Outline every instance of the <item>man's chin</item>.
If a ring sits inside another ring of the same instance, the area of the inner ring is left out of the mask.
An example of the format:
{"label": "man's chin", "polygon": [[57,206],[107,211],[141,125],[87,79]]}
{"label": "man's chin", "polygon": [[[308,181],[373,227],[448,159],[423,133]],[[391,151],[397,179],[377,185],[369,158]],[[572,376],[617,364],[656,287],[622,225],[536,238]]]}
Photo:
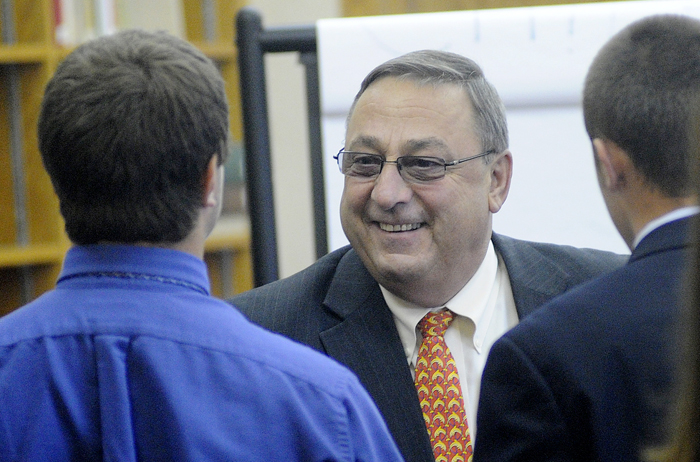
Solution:
{"label": "man's chin", "polygon": [[415,255],[395,253],[385,254],[373,256],[369,265],[366,262],[366,266],[371,267],[370,272],[381,284],[385,280],[392,285],[399,284],[408,284],[420,278],[424,277],[426,258],[420,255]]}

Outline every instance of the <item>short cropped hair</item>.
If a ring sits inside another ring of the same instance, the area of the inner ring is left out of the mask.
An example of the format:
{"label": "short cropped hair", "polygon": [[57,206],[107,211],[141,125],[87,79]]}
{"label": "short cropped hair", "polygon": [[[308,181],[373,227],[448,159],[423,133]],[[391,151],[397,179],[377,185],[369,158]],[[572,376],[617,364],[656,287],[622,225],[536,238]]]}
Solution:
{"label": "short cropped hair", "polygon": [[693,106],[700,96],[700,21],[679,15],[656,15],[634,22],[615,35],[597,54],[587,74],[583,95],[584,120],[590,139],[600,138],[614,142],[629,155],[635,167],[649,183],[670,197],[683,197],[693,193],[689,164],[691,147]]}
{"label": "short cropped hair", "polygon": [[74,243],[83,245],[101,242],[137,243],[174,243],[183,240],[193,229],[204,199],[204,181],[208,164],[215,154],[222,164],[228,151],[229,114],[223,79],[214,63],[188,42],[165,33],[129,30],[95,39],[78,47],[61,62],[45,90],[38,125],[39,145],[43,161],[58,197],[68,236]]}
{"label": "short cropped hair", "polygon": [[473,105],[475,116],[475,129],[484,150],[493,150],[499,153],[508,148],[508,134],[505,107],[494,86],[487,81],[479,65],[471,59],[455,53],[435,50],[421,50],[405,54],[379,65],[366,76],[352,104],[349,117],[351,116],[357,102],[367,88],[380,79],[388,77],[413,81],[420,85],[439,85],[452,84],[463,88]]}

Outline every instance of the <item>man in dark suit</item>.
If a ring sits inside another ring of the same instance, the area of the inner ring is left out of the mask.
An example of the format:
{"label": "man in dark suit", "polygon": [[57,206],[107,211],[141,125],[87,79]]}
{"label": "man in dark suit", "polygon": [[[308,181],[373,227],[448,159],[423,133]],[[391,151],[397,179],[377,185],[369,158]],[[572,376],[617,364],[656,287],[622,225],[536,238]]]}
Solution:
{"label": "man in dark suit", "polygon": [[688,230],[692,215],[698,212],[688,163],[692,155],[697,155],[696,123],[691,123],[700,94],[700,21],[680,16],[654,16],[633,23],[614,36],[599,52],[588,71],[584,92],[584,118],[592,142],[599,183],[611,217],[632,252],[629,263],[618,270],[584,284],[551,301],[506,334],[492,348],[484,371],[478,418],[480,433],[474,460],[488,462],[521,461],[640,461],[644,449],[663,442],[670,389],[673,382],[674,327],[691,239]]}
{"label": "man in dark suit", "polygon": [[[336,158],[346,179],[341,205],[341,222],[351,245],[333,252],[300,273],[233,298],[231,302],[255,322],[304,343],[340,361],[354,371],[375,400],[406,461],[432,461],[440,451],[451,447],[457,460],[468,460],[476,433],[476,412],[481,374],[488,350],[496,339],[542,303],[573,286],[622,264],[627,258],[604,252],[520,241],[492,234],[491,219],[506,199],[510,184],[512,163],[503,104],[477,64],[458,54],[419,50],[381,64],[366,77],[349,113],[345,145]],[[424,317],[434,312],[453,320],[440,339],[459,376],[458,421],[462,423],[459,442],[447,442],[442,436],[453,433],[440,428],[428,435],[430,426],[424,413],[414,379],[425,339],[418,327]]]}

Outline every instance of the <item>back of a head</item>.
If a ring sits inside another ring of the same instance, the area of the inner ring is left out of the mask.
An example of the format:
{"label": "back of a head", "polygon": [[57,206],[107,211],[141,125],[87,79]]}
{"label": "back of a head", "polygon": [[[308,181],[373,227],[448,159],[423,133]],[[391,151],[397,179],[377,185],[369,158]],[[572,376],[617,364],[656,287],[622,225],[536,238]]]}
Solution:
{"label": "back of a head", "polygon": [[651,185],[670,197],[684,197],[693,193],[689,166],[691,130],[692,104],[700,93],[700,21],[687,17],[675,15],[658,15],[636,21],[615,35],[597,54],[587,74],[583,97],[584,118],[590,139],[599,138],[614,142],[630,156],[636,168]]}
{"label": "back of a head", "polygon": [[185,238],[193,228],[203,202],[205,173],[212,156],[217,155],[222,163],[226,154],[229,125],[227,104],[223,81],[214,63],[186,41],[163,33],[130,30],[96,39],[80,46],[61,63],[46,88],[38,124],[39,144],[43,161],[58,196],[68,235],[77,245],[104,242],[134,243],[138,242],[175,243]]}
{"label": "back of a head", "polygon": [[494,86],[487,81],[479,65],[472,60],[456,53],[434,50],[420,50],[405,54],[380,64],[365,77],[350,109],[351,116],[357,101],[371,84],[385,77],[410,80],[419,85],[457,85],[464,89],[474,108],[476,128],[481,141],[483,150],[493,150],[501,152],[508,148],[508,133],[505,108]]}

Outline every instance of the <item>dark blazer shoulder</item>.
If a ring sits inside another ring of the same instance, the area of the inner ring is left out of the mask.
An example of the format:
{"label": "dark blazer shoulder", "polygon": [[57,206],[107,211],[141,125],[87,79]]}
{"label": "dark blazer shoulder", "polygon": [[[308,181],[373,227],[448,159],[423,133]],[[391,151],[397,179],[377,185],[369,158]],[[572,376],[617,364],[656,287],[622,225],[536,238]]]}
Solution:
{"label": "dark blazer shoulder", "polygon": [[338,266],[351,250],[351,246],[345,246],[324,256],[308,267],[295,274],[234,296],[227,301],[240,311],[251,321],[268,329],[309,345],[318,350],[323,350],[317,334],[339,322],[337,318],[331,311],[324,308],[323,303],[333,280]]}
{"label": "dark blazer shoulder", "polygon": [[623,266],[629,260],[629,255],[622,255],[611,252],[594,249],[577,248],[572,246],[521,240],[493,233],[492,240],[496,251],[503,259],[508,273],[517,310],[520,318],[525,316],[550,299],[584,282]]}

